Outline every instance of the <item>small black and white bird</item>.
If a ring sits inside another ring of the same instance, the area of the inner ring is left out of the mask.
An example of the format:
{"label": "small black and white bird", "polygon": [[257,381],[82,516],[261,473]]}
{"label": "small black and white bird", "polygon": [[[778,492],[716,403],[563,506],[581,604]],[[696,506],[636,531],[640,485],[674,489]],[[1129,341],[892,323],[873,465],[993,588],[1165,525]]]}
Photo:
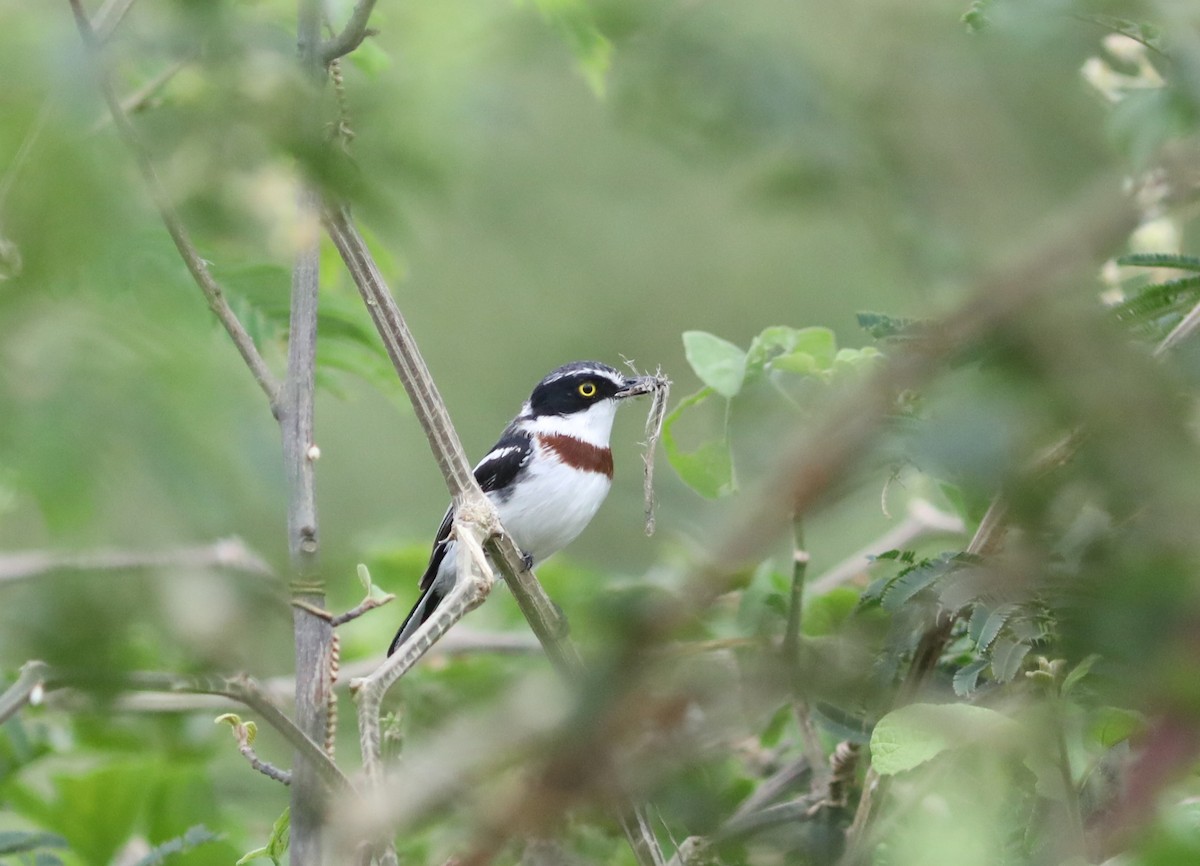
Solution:
{"label": "small black and white bird", "polygon": [[[657,381],[654,376],[627,378],[610,366],[594,361],[578,361],[559,367],[542,379],[493,447],[474,469],[475,479],[496,508],[501,522],[532,567],[574,541],[595,515],[611,487],[613,464],[609,441],[618,401],[653,391]],[[457,541],[450,537],[455,509],[449,507],[436,536],[429,564],[421,579],[419,599],[391,643],[387,654],[393,654],[431,615],[456,582]]]}

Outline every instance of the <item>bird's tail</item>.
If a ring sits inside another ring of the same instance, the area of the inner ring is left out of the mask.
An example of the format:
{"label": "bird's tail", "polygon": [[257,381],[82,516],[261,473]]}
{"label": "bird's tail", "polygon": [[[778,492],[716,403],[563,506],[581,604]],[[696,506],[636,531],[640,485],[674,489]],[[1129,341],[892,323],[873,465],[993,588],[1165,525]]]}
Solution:
{"label": "bird's tail", "polygon": [[431,616],[443,599],[443,593],[436,580],[430,586],[423,591],[418,600],[399,629],[386,654],[390,656]]}

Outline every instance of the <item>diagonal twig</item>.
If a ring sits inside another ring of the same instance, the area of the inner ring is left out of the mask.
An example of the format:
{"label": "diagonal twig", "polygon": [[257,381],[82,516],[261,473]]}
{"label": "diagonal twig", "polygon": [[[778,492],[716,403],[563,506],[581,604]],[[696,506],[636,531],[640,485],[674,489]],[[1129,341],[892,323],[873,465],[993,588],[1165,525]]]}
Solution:
{"label": "diagonal twig", "polygon": [[239,538],[231,537],[206,545],[177,548],[159,551],[113,550],[96,550],[70,554],[41,551],[28,551],[0,553],[0,582],[32,579],[53,571],[118,571],[159,568],[226,568],[250,574],[269,576],[273,573],[271,567]]}
{"label": "diagonal twig", "polygon": [[40,698],[45,688],[45,684],[50,674],[50,668],[46,663],[34,660],[25,663],[21,668],[17,681],[0,695],[0,725],[6,721],[26,705],[40,703]]}
{"label": "diagonal twig", "polygon": [[68,0],[82,40],[95,69],[97,85],[109,109],[118,133],[133,156],[163,222],[189,272],[201,290],[211,310],[226,330],[260,388],[267,397],[273,414],[278,414],[279,383],[261,355],[249,334],[229,305],[223,289],[215,279],[198,251],[159,178],[152,159],[125,112],[110,80],[98,36],[79,0]]}
{"label": "diagonal twig", "polygon": [[[375,262],[344,208],[326,204],[321,218],[359,291],[424,430],[458,511],[477,515],[475,530],[491,560],[506,581],[525,618],[553,664],[568,681],[577,680],[583,668],[579,651],[566,636],[565,620],[525,562],[513,540],[503,531],[492,505],[479,488],[447,410],[412,335]],[[660,866],[664,860],[641,807],[629,802],[622,807],[622,827],[640,866]]]}
{"label": "diagonal twig", "polygon": [[244,722],[235,714],[230,713],[220,716],[214,721],[218,724],[225,723],[230,725],[235,740],[238,744],[238,750],[254,770],[286,786],[290,786],[292,781],[292,774],[288,771],[279,768],[270,763],[259,758],[252,745],[255,729],[252,722]]}

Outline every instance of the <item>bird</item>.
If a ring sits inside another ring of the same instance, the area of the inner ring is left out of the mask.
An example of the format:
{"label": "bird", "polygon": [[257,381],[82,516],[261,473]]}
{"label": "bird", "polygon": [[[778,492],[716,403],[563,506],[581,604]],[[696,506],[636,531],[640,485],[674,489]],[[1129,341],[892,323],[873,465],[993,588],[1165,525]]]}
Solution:
{"label": "bird", "polygon": [[[656,386],[655,376],[626,377],[613,367],[597,361],[577,361],[558,367],[542,378],[490,451],[474,468],[474,478],[496,509],[501,523],[523,554],[528,567],[532,568],[573,541],[594,517],[611,487],[613,463],[609,440],[619,400],[651,392]],[[388,648],[389,657],[427,621],[457,582],[457,542],[452,536],[454,505],[449,506],[436,535],[428,565],[421,578],[419,597]]]}

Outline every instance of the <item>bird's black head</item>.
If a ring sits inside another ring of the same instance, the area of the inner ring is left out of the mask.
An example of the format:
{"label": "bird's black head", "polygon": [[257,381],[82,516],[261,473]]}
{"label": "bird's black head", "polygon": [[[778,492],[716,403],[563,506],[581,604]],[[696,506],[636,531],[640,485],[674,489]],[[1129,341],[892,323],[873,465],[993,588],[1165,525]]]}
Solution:
{"label": "bird's black head", "polygon": [[558,368],[550,373],[536,386],[529,400],[529,414],[534,417],[549,415],[568,415],[586,410],[599,403],[623,397],[633,380],[628,379],[612,367],[597,361],[576,361]]}

